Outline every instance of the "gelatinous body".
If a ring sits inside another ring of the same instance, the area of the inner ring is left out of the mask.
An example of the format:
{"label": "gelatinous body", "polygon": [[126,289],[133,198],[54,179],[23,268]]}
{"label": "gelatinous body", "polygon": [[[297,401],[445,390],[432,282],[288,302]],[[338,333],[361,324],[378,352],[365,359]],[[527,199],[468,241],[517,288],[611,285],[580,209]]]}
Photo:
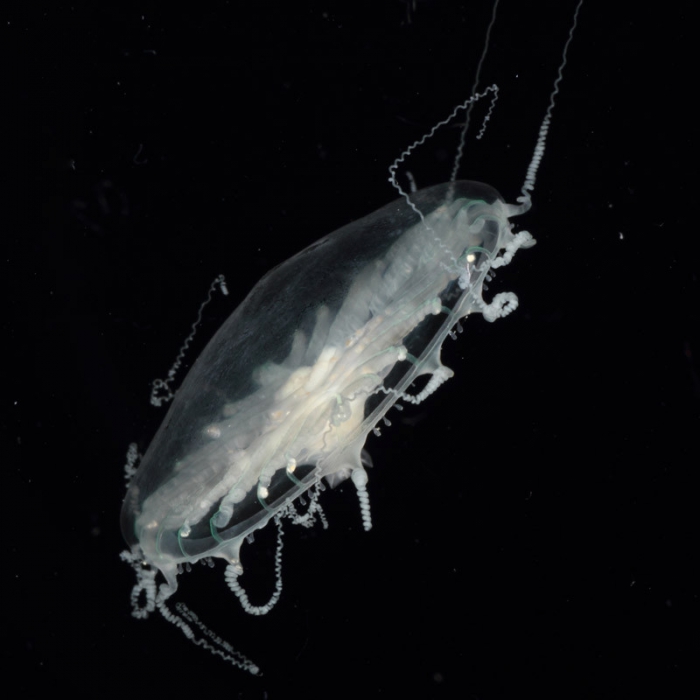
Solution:
{"label": "gelatinous body", "polygon": [[[245,537],[268,522],[298,496],[324,478],[333,485],[351,475],[360,492],[365,528],[371,527],[362,452],[366,437],[396,401],[419,402],[453,374],[440,361],[441,344],[462,318],[479,311],[490,321],[511,311],[518,303],[513,293],[498,294],[489,304],[482,297],[483,284],[491,268],[508,262],[517,248],[534,242],[527,232],[513,234],[508,218],[527,207],[507,205],[494,189],[482,183],[459,181],[424,189],[398,200],[318,241],[264,276],[216,334],[189,373],[131,483],[122,511],[122,530],[135,556],[164,573],[168,586],[164,598],[175,590],[178,564],[212,556],[223,558],[240,572],[239,553]],[[417,376],[432,375],[423,390],[413,395],[410,386]]]}
{"label": "gelatinous body", "polygon": [[[390,182],[404,197],[318,241],[264,276],[216,334],[190,371],[136,473],[130,460],[126,475],[133,476],[122,509],[122,530],[130,548],[121,557],[132,565],[138,580],[132,592],[133,615],[143,618],[156,609],[196,644],[254,674],[258,667],[203,625],[183,604],[168,608],[183,564],[220,557],[226,561],[225,581],[249,614],[265,614],[281,596],[282,519],[309,526],[320,510],[317,500],[322,481],[334,484],[351,477],[357,488],[364,527],[371,528],[364,443],[370,430],[376,430],[390,408],[400,402],[420,403],[453,374],[440,360],[442,344],[466,316],[476,312],[491,322],[518,306],[515,294],[501,293],[487,301],[482,296],[492,269],[508,263],[518,249],[535,243],[528,232],[513,233],[510,218],[528,211],[567,57],[582,4],[579,0],[517,205],[507,204],[495,190],[484,184],[456,180],[473,103],[487,96],[491,102],[477,139],[482,136],[499,90],[494,84],[478,93],[479,71],[470,97],[401,154],[389,168]],[[464,109],[466,117],[450,182],[406,195],[395,177],[407,156]],[[274,518],[278,527],[275,591],[266,605],[252,605],[238,580],[241,573],[240,552],[243,541]],[[295,501],[308,490],[310,502],[303,516],[295,509]],[[480,64],[486,55],[498,1],[496,0]],[[420,390],[412,384],[420,375],[430,375]],[[168,389],[170,378],[156,388]],[[166,581],[157,586],[159,572]]]}

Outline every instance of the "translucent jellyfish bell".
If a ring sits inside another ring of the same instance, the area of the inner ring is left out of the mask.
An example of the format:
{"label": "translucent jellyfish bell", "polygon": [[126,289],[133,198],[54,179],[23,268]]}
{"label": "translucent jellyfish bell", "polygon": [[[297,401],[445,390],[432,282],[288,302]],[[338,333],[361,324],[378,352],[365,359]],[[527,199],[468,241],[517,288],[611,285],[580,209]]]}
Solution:
{"label": "translucent jellyfish bell", "polygon": [[[264,276],[212,339],[189,373],[131,483],[122,511],[122,529],[127,542],[166,576],[171,592],[176,589],[177,564],[214,556],[240,567],[239,551],[243,540],[322,478],[332,485],[351,476],[362,495],[367,478],[361,454],[368,434],[397,400],[419,402],[453,374],[439,360],[442,342],[460,320],[477,311],[491,321],[516,307],[515,294],[499,294],[488,304],[482,297],[483,283],[490,268],[508,261],[518,247],[533,242],[528,233],[513,234],[508,218],[522,209],[508,205],[494,189],[481,183],[461,181],[431,187],[394,202],[316,242]],[[417,376],[429,374],[431,379],[417,396],[408,389]],[[361,496],[364,525],[371,526],[368,501]]]}
{"label": "translucent jellyfish bell", "polygon": [[[528,232],[513,233],[509,219],[528,210],[566,60],[581,5],[579,1],[517,205],[508,205],[491,186],[455,180],[406,195],[396,181],[396,170],[406,157],[460,110],[468,109],[477,100],[491,94],[487,122],[498,91],[495,85],[471,97],[399,156],[389,169],[391,181],[404,197],[330,234],[265,275],[208,344],[186,378],[130,485],[122,508],[121,525],[130,549],[121,555],[136,571],[137,583],[132,591],[133,614],[143,618],[156,609],[192,641],[251,673],[259,673],[257,666],[204,626],[182,603],[174,613],[166,604],[176,589],[181,566],[201,559],[222,558],[227,562],[225,580],[248,613],[265,614],[281,596],[281,518],[307,526],[320,511],[317,499],[322,480],[332,485],[351,477],[358,491],[364,528],[371,528],[364,442],[396,402],[420,403],[453,374],[440,360],[442,344],[464,318],[477,311],[491,322],[517,308],[517,297],[508,291],[485,301],[483,291],[491,269],[507,264],[519,248],[535,243]],[[274,517],[278,527],[275,591],[266,605],[252,606],[238,580],[241,573],[240,550],[244,540]],[[307,490],[311,500],[304,516],[296,511],[294,501]],[[412,393],[411,384],[421,375],[430,375],[423,389]],[[455,171],[461,157],[463,141],[459,145]],[[157,587],[158,571],[166,580]]]}

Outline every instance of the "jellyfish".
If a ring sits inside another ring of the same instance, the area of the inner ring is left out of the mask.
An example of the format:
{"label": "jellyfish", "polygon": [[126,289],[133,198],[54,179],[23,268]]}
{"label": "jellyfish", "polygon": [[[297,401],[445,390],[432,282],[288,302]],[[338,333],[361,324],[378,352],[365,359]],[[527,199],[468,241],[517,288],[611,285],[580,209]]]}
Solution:
{"label": "jellyfish", "polygon": [[[130,482],[122,508],[121,525],[128,548],[122,555],[138,574],[132,597],[134,615],[144,618],[156,609],[194,642],[255,675],[259,666],[210,631],[185,605],[169,606],[183,569],[198,561],[225,560],[225,581],[249,614],[266,614],[281,595],[282,522],[286,520],[307,526],[322,516],[319,493],[350,478],[357,491],[362,524],[367,531],[372,527],[365,440],[389,421],[387,413],[404,403],[421,404],[454,374],[441,360],[442,343],[473,313],[493,322],[517,309],[518,299],[513,292],[501,292],[489,299],[484,289],[495,269],[509,264],[519,250],[535,244],[529,231],[515,232],[511,219],[528,211],[559,85],[580,8],[579,1],[556,80],[517,204],[510,204],[490,185],[452,178],[446,183],[406,193],[396,181],[396,171],[406,156],[446,121],[404,151],[390,168],[390,180],[401,196],[382,208],[327,235],[266,274],[220,328],[192,367]],[[240,582],[242,544],[272,520],[278,528],[275,591],[267,604],[252,606]],[[468,112],[476,101],[497,95],[496,86],[474,94],[454,110]],[[298,504],[306,493],[307,508],[300,514]],[[424,377],[421,390],[412,389],[418,377]]]}

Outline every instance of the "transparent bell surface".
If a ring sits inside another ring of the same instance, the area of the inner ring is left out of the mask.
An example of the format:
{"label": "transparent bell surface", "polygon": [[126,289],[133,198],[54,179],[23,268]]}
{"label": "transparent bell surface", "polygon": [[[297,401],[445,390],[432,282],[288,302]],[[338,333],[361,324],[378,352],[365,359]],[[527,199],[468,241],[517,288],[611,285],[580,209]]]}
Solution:
{"label": "transparent bell surface", "polygon": [[458,181],[424,189],[398,200],[326,236],[266,274],[221,327],[191,369],[134,476],[122,507],[121,525],[129,546],[138,548],[147,561],[172,576],[178,563],[215,555],[236,562],[243,539],[324,477],[332,486],[355,473],[365,475],[361,453],[368,434],[397,400],[420,400],[409,386],[420,375],[431,375],[434,388],[453,374],[440,361],[441,344],[462,317],[494,308],[482,299],[482,283],[500,251],[513,247],[514,235],[507,217],[517,213],[492,187],[476,182]]}

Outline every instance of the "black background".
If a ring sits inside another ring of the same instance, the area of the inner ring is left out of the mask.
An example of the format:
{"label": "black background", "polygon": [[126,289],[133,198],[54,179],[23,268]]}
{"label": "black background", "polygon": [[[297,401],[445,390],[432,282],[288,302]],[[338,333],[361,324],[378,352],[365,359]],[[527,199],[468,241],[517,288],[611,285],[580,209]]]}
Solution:
{"label": "black background", "polygon": [[[330,530],[287,528],[283,595],[276,609],[263,619],[246,616],[224,584],[222,566],[181,576],[179,596],[216,631],[262,666],[264,677],[252,678],[193,646],[158,616],[143,623],[130,617],[131,570],[117,558],[123,545],[118,525],[126,447],[133,440],[144,450],[164,414],[148,405],[149,382],[165,375],[215,275],[225,273],[231,296],[216,296],[207,311],[188,363],[262,274],[314,240],[395,198],[386,173],[391,161],[469,94],[492,7],[490,2],[311,2],[302,3],[98,3],[3,10],[9,158],[3,264],[6,299],[3,410],[4,596],[4,678],[22,691],[63,690],[80,695],[282,698],[692,697],[697,690],[699,578],[697,571],[698,298],[694,160],[696,116],[692,110],[694,41],[688,2],[645,10],[639,3],[584,3],[530,212],[518,222],[539,240],[499,274],[493,291],[514,290],[522,302],[517,312],[493,325],[471,318],[458,342],[446,341],[443,357],[457,375],[423,405],[392,413],[394,426],[368,442],[374,530],[364,534],[352,485],[323,494]],[[511,202],[518,196],[576,3],[502,1],[481,83],[498,83],[502,96],[482,142],[470,141],[461,177],[491,183]],[[407,166],[421,187],[448,179],[458,129],[446,128]],[[243,548],[248,591],[261,602],[273,587],[272,531]]]}

